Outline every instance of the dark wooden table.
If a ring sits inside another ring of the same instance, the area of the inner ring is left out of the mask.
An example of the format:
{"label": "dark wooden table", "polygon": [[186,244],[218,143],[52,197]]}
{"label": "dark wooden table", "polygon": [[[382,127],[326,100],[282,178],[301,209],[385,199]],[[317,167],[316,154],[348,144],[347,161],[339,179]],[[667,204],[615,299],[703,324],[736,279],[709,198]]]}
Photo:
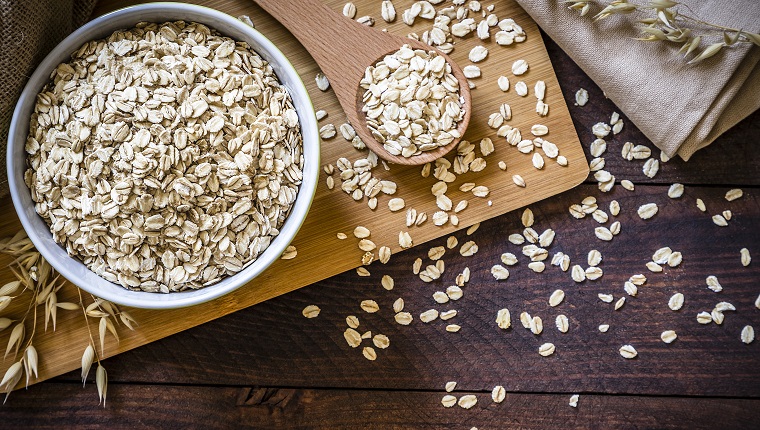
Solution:
{"label": "dark wooden table", "polygon": [[[760,293],[760,112],[756,112],[687,163],[675,159],[663,165],[654,180],[643,176],[642,163],[622,160],[620,150],[626,140],[655,148],[630,122],[608,144],[607,171],[636,183],[635,193],[616,186],[612,193],[600,193],[592,179],[571,191],[532,206],[538,231],[551,227],[558,233],[550,252],[562,251],[584,266],[589,249],[602,251],[604,276],[596,281],[576,284],[554,266],[539,275],[529,272],[523,259],[506,282],[496,282],[489,272],[504,251],[520,255],[520,248],[507,242],[507,235],[522,230],[519,211],[483,223],[471,237],[481,250],[469,259],[447,251],[445,274],[439,282],[425,284],[410,272],[414,258],[425,257],[430,246],[445,245],[445,238],[394,256],[388,266],[371,268],[372,277],[360,278],[352,271],[105,361],[110,378],[107,407],[99,406],[93,382],[83,389],[77,371],[12,394],[0,411],[0,427],[138,427],[223,428],[235,427],[338,428],[760,428],[760,339],[747,346],[740,341],[740,330],[748,323],[760,332],[760,312],[753,303]],[[546,40],[578,133],[585,145],[594,140],[590,128],[617,109],[553,41]],[[567,208],[587,196],[595,196],[605,210],[612,199],[620,201],[622,233],[611,242],[602,242],[593,237],[594,219],[572,219]],[[363,330],[386,334],[392,342],[372,363],[344,342],[345,316],[358,315]],[[466,265],[473,273],[462,300],[440,306],[431,299],[432,292],[446,288]],[[650,278],[619,312],[596,298],[599,292],[623,296],[623,282],[638,272]],[[662,245],[684,253],[682,265],[650,274],[644,265]],[[420,323],[419,313],[429,308],[459,310],[459,315],[449,322],[463,326],[459,333],[446,333],[445,322]],[[475,394],[479,404],[469,410],[441,406],[446,381],[458,382],[454,395]],[[733,303],[738,311],[727,312],[723,325],[699,325],[695,316],[700,310],[710,311],[719,300]],[[524,310],[544,317],[544,333],[537,337],[521,327],[518,315]],[[416,320],[410,327],[394,323],[390,306],[400,296]],[[647,202],[656,202],[661,209],[655,218],[642,222],[634,209]],[[512,313],[513,327],[505,331],[495,326],[496,311],[506,306]],[[709,217],[726,209],[734,212],[729,227],[719,228]],[[667,299],[678,290],[687,297],[682,311],[668,310]],[[561,335],[554,327],[554,317],[561,312],[570,317],[570,332]],[[682,182],[687,188],[682,198],[673,201],[665,195],[671,183]],[[567,293],[563,305],[550,309],[547,297],[559,287]],[[492,403],[490,392],[494,385],[503,385],[509,394],[503,404]],[[584,107],[574,106],[574,92],[581,87],[588,89],[591,101]],[[633,361],[621,358],[617,348],[630,342],[640,353]],[[705,287],[706,276],[717,275],[725,290],[716,294]],[[358,302],[372,298],[382,310],[374,315],[362,312]],[[557,344],[557,353],[544,359],[536,351],[544,341]],[[311,303],[323,309],[317,319],[305,319],[300,311]],[[397,287],[388,293],[379,284],[383,273],[393,275]],[[745,196],[730,203],[723,198],[726,190],[740,186]],[[747,268],[740,264],[739,250],[745,246],[756,258]],[[660,340],[661,331],[674,328],[679,338],[669,346]],[[577,409],[567,405],[573,393],[581,394]],[[695,198],[704,199],[709,213],[696,209]],[[607,334],[596,330],[601,323],[611,324]],[[462,244],[467,234],[462,231],[455,235]]]}

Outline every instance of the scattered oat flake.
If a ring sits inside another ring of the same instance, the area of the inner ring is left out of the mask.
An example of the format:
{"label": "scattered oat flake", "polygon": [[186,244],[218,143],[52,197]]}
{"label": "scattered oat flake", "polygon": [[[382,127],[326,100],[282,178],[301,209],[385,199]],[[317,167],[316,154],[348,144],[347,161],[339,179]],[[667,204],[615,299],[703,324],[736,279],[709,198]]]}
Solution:
{"label": "scattered oat flake", "polygon": [[465,256],[471,256],[478,252],[478,247],[476,243],[473,241],[468,241],[463,244],[460,249],[460,255]]}
{"label": "scattered oat flake", "polygon": [[637,212],[641,219],[649,219],[656,215],[658,211],[658,207],[656,203],[649,203],[643,205],[638,208]]}
{"label": "scattered oat flake", "polygon": [[596,227],[594,231],[597,238],[604,241],[610,241],[614,238],[612,233],[608,228],[604,227]]}
{"label": "scattered oat flake", "polygon": [[452,249],[458,245],[458,241],[456,237],[452,236],[449,236],[447,239],[446,246],[448,249]]}
{"label": "scattered oat flake", "polygon": [[433,298],[437,303],[442,304],[447,303],[449,300],[449,296],[445,293],[441,291],[438,291],[433,294]]}
{"label": "scattered oat flake", "polygon": [[703,311],[697,314],[697,321],[701,324],[707,324],[711,323],[713,319],[711,313]]}
{"label": "scattered oat flake", "polygon": [[488,187],[484,186],[475,186],[471,191],[474,196],[484,198],[482,197],[487,197],[490,191],[489,191]]}
{"label": "scattered oat flake", "polygon": [[585,270],[579,265],[574,265],[571,271],[571,275],[572,279],[576,282],[583,282],[586,278]]}
{"label": "scattered oat flake", "polygon": [[362,351],[362,353],[366,359],[372,361],[376,360],[377,356],[375,351],[374,348],[370,347],[364,347]]}
{"label": "scattered oat flake", "polygon": [[434,309],[430,309],[420,314],[420,320],[424,323],[428,323],[437,319],[439,315],[438,311]]}
{"label": "scattered oat flake", "polygon": [[621,356],[622,356],[627,359],[632,359],[636,357],[637,356],[637,352],[635,348],[631,345],[623,345],[619,350]]}
{"label": "scattered oat flake", "polygon": [[[468,58],[474,63],[480,62],[484,60],[488,55],[488,50],[485,46],[479,45],[472,48],[469,53]],[[526,68],[527,70],[527,63]],[[514,71],[514,66],[513,69]]]}
{"label": "scattered oat flake", "polygon": [[751,262],[751,256],[749,250],[746,248],[742,248],[740,251],[740,256],[741,264],[745,267],[749,266]]}
{"label": "scattered oat flake", "polygon": [[545,265],[546,264],[541,261],[536,261],[529,263],[528,266],[530,269],[536,273],[542,273],[545,269]]}
{"label": "scattered oat flake", "polygon": [[358,244],[359,249],[366,252],[373,251],[376,247],[375,243],[368,239],[361,239]]}
{"label": "scattered oat flake", "polygon": [[459,325],[455,324],[450,324],[446,326],[446,331],[449,332],[455,333],[459,331],[460,331],[461,327]]}
{"label": "scattered oat flake", "polygon": [[679,183],[675,183],[670,186],[670,187],[667,194],[671,199],[675,199],[680,198],[683,194],[684,190],[684,186]]}
{"label": "scattered oat flake", "polygon": [[645,175],[650,178],[654,178],[659,170],[659,160],[653,158],[649,158],[645,163],[642,169]]}
{"label": "scattered oat flake", "polygon": [[703,212],[707,211],[706,210],[706,207],[702,199],[698,198],[696,200],[696,206]]}
{"label": "scattered oat flake", "polygon": [[349,328],[344,331],[344,337],[348,344],[353,348],[358,347],[361,343],[361,336],[354,328]]}
{"label": "scattered oat flake", "polygon": [[405,203],[403,199],[401,198],[393,198],[388,201],[388,206],[390,211],[392,212],[396,212],[404,208],[405,207]]}
{"label": "scattered oat flake", "polygon": [[527,312],[522,312],[520,315],[520,321],[524,328],[529,329],[530,329],[530,326],[532,319],[529,313]]}
{"label": "scattered oat flake", "polygon": [[495,403],[500,403],[504,401],[506,397],[506,391],[504,387],[500,385],[498,385],[493,388],[491,395],[492,399]]}
{"label": "scattered oat flake", "polygon": [[603,270],[601,268],[592,266],[585,269],[585,273],[586,279],[591,280],[596,280],[600,278],[603,274]]}
{"label": "scattered oat flake", "polygon": [[665,264],[668,260],[673,252],[670,247],[662,247],[653,253],[652,259],[655,263],[660,264]]}
{"label": "scattered oat flake", "polygon": [[440,313],[439,318],[442,320],[448,320],[457,316],[458,312],[458,311],[454,309],[451,309]]}
{"label": "scattered oat flake", "polygon": [[569,402],[569,406],[576,408],[578,404],[579,399],[579,395],[577,394],[573,394],[570,398]]}
{"label": "scattered oat flake", "polygon": [[373,300],[365,300],[360,303],[360,306],[365,312],[370,313],[374,313],[378,311],[379,307],[377,303]]}
{"label": "scattered oat flake", "polygon": [[564,299],[565,295],[564,291],[560,289],[556,289],[551,295],[549,299],[549,304],[551,307],[555,307],[559,305]]}
{"label": "scattered oat flake", "polygon": [[523,212],[521,219],[523,226],[527,228],[532,226],[534,222],[534,215],[531,209],[530,208],[526,208]]}
{"label": "scattered oat flake", "polygon": [[381,284],[383,288],[389,291],[393,289],[395,284],[394,279],[389,275],[383,275],[383,276],[381,280]]}
{"label": "scattered oat flake", "polygon": [[616,200],[614,200],[610,202],[610,211],[611,215],[616,216],[619,214],[620,208],[619,202]]}
{"label": "scattered oat flake", "polygon": [[539,354],[542,356],[546,357],[552,355],[555,351],[555,345],[552,343],[543,343],[539,348]]}
{"label": "scattered oat flake", "polygon": [[291,245],[289,245],[283,253],[281,257],[281,259],[285,260],[289,260],[295,258],[297,255],[297,251],[295,246]]}
{"label": "scattered oat flake", "polygon": [[411,314],[408,312],[400,312],[396,314],[394,318],[397,323],[401,325],[408,325],[412,322],[413,318]]}
{"label": "scattered oat flake", "polygon": [[395,313],[398,313],[403,311],[405,303],[404,302],[403,298],[399,297],[393,304],[392,306]]}
{"label": "scattered oat flake", "polygon": [[555,324],[557,328],[560,332],[565,333],[568,331],[569,327],[569,322],[568,317],[563,314],[561,314],[557,316],[555,320]]}
{"label": "scattered oat flake", "polygon": [[320,72],[316,74],[315,80],[318,88],[322,91],[327,91],[327,90],[330,86],[330,84],[326,76],[321,72]]}
{"label": "scattered oat flake", "polygon": [[399,244],[402,248],[406,249],[411,247],[413,244],[412,238],[408,232],[399,232]]}
{"label": "scattered oat flake", "polygon": [[587,90],[581,88],[576,91],[575,96],[576,104],[579,106],[585,106],[589,99]]}
{"label": "scattered oat flake", "polygon": [[318,306],[314,305],[309,305],[304,308],[302,312],[303,316],[310,319],[318,316],[320,312],[320,308]]}
{"label": "scattered oat flake", "polygon": [[353,315],[348,315],[350,316],[346,317],[346,322],[349,327],[353,329],[355,329],[359,327],[359,321],[357,317]]}
{"label": "scattered oat flake", "polygon": [[728,223],[726,219],[723,215],[719,214],[712,216],[712,220],[717,226],[724,227],[728,226]]}
{"label": "scattered oat flake", "polygon": [[647,269],[655,273],[659,273],[663,271],[663,267],[660,265],[654,262],[647,262],[646,265]]}
{"label": "scattered oat flake", "polygon": [[510,234],[508,237],[508,241],[513,244],[517,245],[521,245],[524,243],[525,239],[522,235],[515,233],[514,234]]}
{"label": "scattered oat flake", "polygon": [[498,327],[502,329],[506,329],[510,327],[511,323],[511,318],[508,309],[502,309],[497,312],[496,324],[497,322]]}
{"label": "scattered oat flake", "polygon": [[476,405],[477,403],[477,397],[474,395],[464,395],[459,399],[457,404],[462,408],[465,409],[469,409]]}
{"label": "scattered oat flake", "polygon": [[743,191],[740,189],[731,189],[726,193],[725,198],[726,200],[730,202],[740,198],[743,196]]}
{"label": "scattered oat flake", "polygon": [[632,296],[636,296],[638,292],[638,289],[636,285],[629,281],[624,282],[624,290],[628,295]]}
{"label": "scattered oat flake", "polygon": [[642,274],[638,274],[631,276],[629,279],[629,281],[638,286],[640,286],[647,282],[647,277]]}
{"label": "scattered oat flake", "polygon": [[611,127],[607,124],[603,122],[599,122],[592,126],[592,132],[595,136],[599,138],[603,138],[607,136],[610,132],[611,131]]}
{"label": "scattered oat flake", "polygon": [[674,311],[680,310],[682,308],[684,301],[684,295],[681,293],[674,293],[670,298],[668,304],[669,308]]}
{"label": "scattered oat flake", "polygon": [[491,273],[496,280],[506,280],[509,276],[509,270],[503,266],[497,264],[497,265],[492,266],[491,271]]}
{"label": "scattered oat flake", "polygon": [[714,308],[710,314],[711,320],[717,324],[720,325],[722,324],[724,320],[724,313]]}
{"label": "scattered oat flake", "polygon": [[587,258],[588,265],[593,267],[597,266],[601,263],[602,259],[602,255],[599,251],[594,249],[594,250],[589,251]]}
{"label": "scattered oat flake", "polygon": [[387,348],[390,344],[390,340],[387,336],[382,334],[377,334],[379,335],[375,335],[372,339],[374,345],[378,348],[383,349]]}
{"label": "scattered oat flake", "polygon": [[447,408],[453,407],[457,403],[457,399],[455,396],[451,395],[444,395],[441,401],[442,405]]}
{"label": "scattered oat flake", "polygon": [[666,343],[669,344],[676,340],[677,336],[676,332],[672,330],[667,330],[661,333],[661,340]]}
{"label": "scattered oat flake", "polygon": [[754,341],[755,335],[753,327],[749,325],[745,325],[747,326],[744,326],[741,332],[741,339],[743,343],[748,344],[752,343]]}
{"label": "scattered oat flake", "polygon": [[606,333],[609,329],[610,326],[607,324],[602,324],[598,326],[598,330],[603,333]]}
{"label": "scattered oat flake", "polygon": [[518,76],[523,74],[526,73],[529,67],[528,62],[522,59],[520,59],[515,61],[512,65],[512,71],[514,75]]}
{"label": "scattered oat flake", "polygon": [[528,94],[528,86],[525,82],[521,81],[518,81],[515,85],[515,92],[518,96],[523,97],[527,96]]}
{"label": "scattered oat flake", "polygon": [[359,239],[361,239],[366,238],[370,236],[370,231],[365,227],[361,226],[357,226],[354,230],[354,236]]}
{"label": "scattered oat flake", "polygon": [[451,300],[456,300],[460,299],[463,295],[463,292],[461,288],[455,285],[447,287],[446,292],[446,293]]}

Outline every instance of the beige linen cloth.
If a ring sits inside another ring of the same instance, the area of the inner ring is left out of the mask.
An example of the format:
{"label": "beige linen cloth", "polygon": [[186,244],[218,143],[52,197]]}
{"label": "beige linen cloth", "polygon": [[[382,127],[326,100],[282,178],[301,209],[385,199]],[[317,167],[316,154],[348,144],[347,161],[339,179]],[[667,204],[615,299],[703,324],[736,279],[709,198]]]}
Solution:
{"label": "beige linen cloth", "polygon": [[74,30],[86,22],[95,4],[95,0],[0,0],[0,197],[9,194],[5,159],[9,124],[18,98],[25,84],[39,62],[62,40]]}
{"label": "beige linen cloth", "polygon": [[[724,132],[760,107],[760,47],[744,43],[725,48],[715,56],[700,63],[689,65],[678,52],[680,45],[666,42],[648,42],[632,40],[641,34],[635,24],[637,11],[630,15],[614,16],[595,22],[591,18],[592,12],[582,18],[577,11],[569,10],[561,0],[517,0],[546,33],[574,60],[654,144],[670,156],[677,154],[687,160],[698,150],[708,145]],[[756,33],[760,31],[760,0],[683,0],[677,11],[711,23]]]}

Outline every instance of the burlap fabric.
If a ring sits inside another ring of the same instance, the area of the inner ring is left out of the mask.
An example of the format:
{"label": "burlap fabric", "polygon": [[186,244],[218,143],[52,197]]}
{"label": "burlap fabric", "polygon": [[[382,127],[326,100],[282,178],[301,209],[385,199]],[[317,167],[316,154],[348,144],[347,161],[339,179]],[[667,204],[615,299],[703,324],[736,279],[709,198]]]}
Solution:
{"label": "burlap fabric", "polygon": [[[613,16],[594,23],[589,16],[581,17],[559,0],[517,0],[547,34],[555,40],[652,142],[670,156],[677,154],[687,160],[695,151],[708,145],[721,134],[760,107],[760,48],[749,44],[733,45],[706,61],[690,66],[678,52],[680,45],[661,42],[645,42],[633,40],[641,35],[635,25],[636,15]],[[708,22],[756,33],[760,31],[760,3],[756,0],[711,1],[698,0],[681,0],[680,10]],[[609,113],[600,112],[600,120],[609,117]]]}
{"label": "burlap fabric", "polygon": [[87,21],[94,6],[96,0],[0,0],[0,155],[0,197],[8,195],[8,188],[5,158],[9,123],[19,95],[36,66],[52,48],[75,29]]}

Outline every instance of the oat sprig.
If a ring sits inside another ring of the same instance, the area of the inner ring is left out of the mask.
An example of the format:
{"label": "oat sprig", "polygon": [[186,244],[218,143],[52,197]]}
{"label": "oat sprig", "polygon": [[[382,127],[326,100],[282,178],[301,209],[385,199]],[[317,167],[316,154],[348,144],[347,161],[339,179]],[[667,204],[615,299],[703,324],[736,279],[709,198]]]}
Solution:
{"label": "oat sprig", "polygon": [[693,13],[688,6],[679,2],[668,0],[651,0],[643,4],[634,3],[627,0],[600,1],[590,0],[563,0],[569,9],[578,10],[581,16],[585,16],[593,9],[598,11],[593,17],[593,21],[598,21],[613,15],[624,15],[638,12],[645,17],[636,20],[643,35],[636,40],[657,42],[661,41],[682,44],[679,53],[683,54],[685,58],[694,53],[688,64],[695,64],[715,55],[724,48],[738,44],[751,43],[760,46],[760,34],[747,32],[742,29],[731,28],[708,22],[691,15],[680,12],[679,7]]}
{"label": "oat sprig", "polygon": [[[114,304],[105,300],[91,296],[91,302],[86,305],[78,288],[79,303],[58,301],[58,293],[65,284],[62,279],[34,247],[31,241],[22,229],[16,236],[0,239],[0,252],[16,258],[8,267],[17,279],[0,287],[0,313],[15,300],[26,307],[23,316],[17,319],[0,314],[0,331],[13,325],[6,345],[5,358],[13,351],[13,360],[17,358],[19,350],[23,350],[20,360],[10,366],[0,382],[0,389],[6,391],[6,399],[24,375],[27,387],[32,377],[38,379],[38,370],[39,356],[34,344],[38,323],[38,313],[44,309],[44,332],[52,324],[52,332],[57,331],[57,310],[72,311],[80,310],[84,315],[89,335],[89,341],[82,358],[82,373],[84,382],[94,361],[97,360],[96,383],[100,400],[105,404],[107,385],[107,373],[100,360],[104,353],[105,337],[109,331],[118,341],[119,337],[116,327],[120,322],[133,331],[135,320],[126,312],[121,310]],[[89,318],[98,318],[99,326],[100,354],[95,348],[96,344],[89,325]]]}

